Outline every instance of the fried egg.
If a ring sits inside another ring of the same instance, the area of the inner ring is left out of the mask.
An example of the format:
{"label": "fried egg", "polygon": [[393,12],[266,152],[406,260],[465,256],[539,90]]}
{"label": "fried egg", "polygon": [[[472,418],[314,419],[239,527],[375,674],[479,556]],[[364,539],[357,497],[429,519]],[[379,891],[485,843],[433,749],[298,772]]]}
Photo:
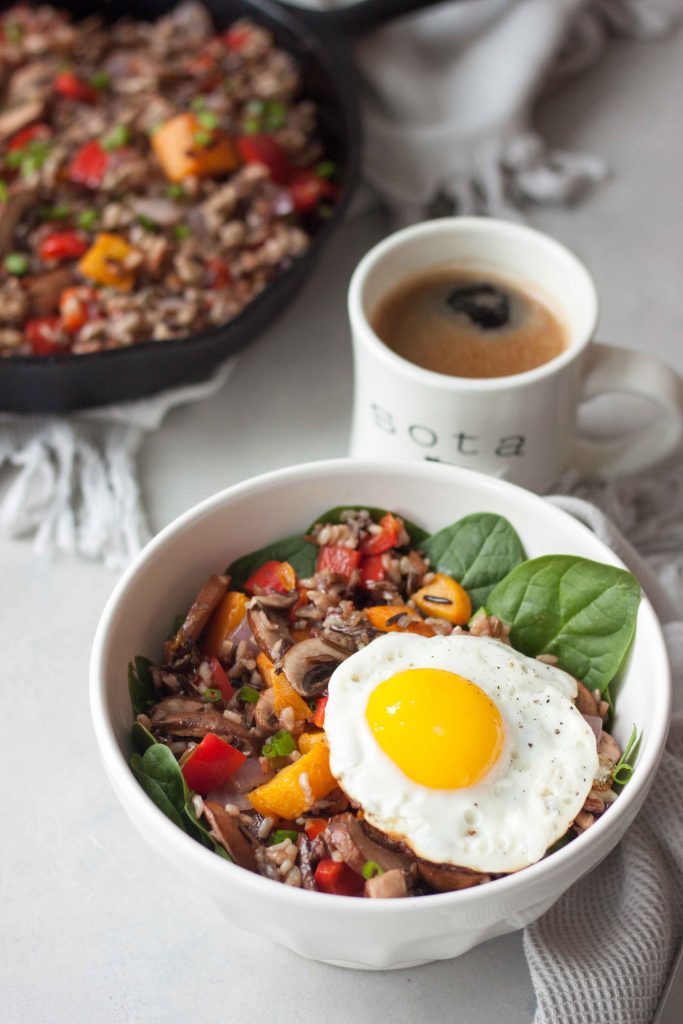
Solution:
{"label": "fried egg", "polygon": [[331,677],[325,720],[331,771],[348,797],[363,810],[365,818],[375,828],[408,846],[419,858],[489,873],[513,872],[541,859],[549,847],[565,834],[586,799],[599,764],[594,734],[573,702],[578,690],[574,678],[559,669],[525,656],[496,640],[466,634],[428,638],[405,633],[388,633],[341,663]]}

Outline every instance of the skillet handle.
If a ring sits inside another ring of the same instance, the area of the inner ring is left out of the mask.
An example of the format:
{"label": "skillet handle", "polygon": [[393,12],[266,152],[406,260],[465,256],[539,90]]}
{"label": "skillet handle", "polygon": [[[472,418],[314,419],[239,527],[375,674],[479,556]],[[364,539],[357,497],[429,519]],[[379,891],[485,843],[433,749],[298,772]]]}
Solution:
{"label": "skillet handle", "polygon": [[359,0],[344,7],[324,8],[311,8],[283,0],[279,0],[281,6],[287,8],[302,21],[317,32],[341,32],[350,36],[378,27],[391,20],[444,2],[444,0]]}

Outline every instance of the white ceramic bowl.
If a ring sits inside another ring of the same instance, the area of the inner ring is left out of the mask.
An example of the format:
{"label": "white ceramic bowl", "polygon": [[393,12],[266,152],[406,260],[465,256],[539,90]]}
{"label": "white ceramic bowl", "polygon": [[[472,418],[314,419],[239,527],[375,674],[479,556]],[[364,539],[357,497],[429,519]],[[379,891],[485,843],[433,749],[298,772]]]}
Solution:
{"label": "white ceramic bowl", "polygon": [[103,761],[112,785],[134,824],[170,865],[190,875],[234,924],[283,944],[303,956],[351,967],[394,968],[458,956],[481,942],[522,927],[544,913],[570,885],[596,865],[619,841],[645,799],[665,742],[670,714],[670,675],[660,628],[648,600],[641,602],[636,637],[618,694],[615,735],[623,746],[635,722],[643,736],[634,776],[610,810],[586,833],[550,857],[518,873],[470,890],[401,900],[361,900],[294,889],[252,874],[212,854],[173,825],[142,791],[129,769],[131,712],[126,683],[126,664],[136,653],[158,658],[169,624],[180,609],[189,605],[207,575],[223,569],[232,559],[277,538],[304,530],[316,515],[333,506],[360,503],[394,509],[431,531],[472,512],[486,510],[505,515],[516,528],[530,557],[548,553],[570,553],[618,565],[620,561],[587,529],[537,496],[509,484],[462,469],[427,463],[356,462],[340,460],[305,465],[273,472],[225,490],[181,516],[149,544],[119,582],[104,611],[94,641],[90,674],[92,714]]}

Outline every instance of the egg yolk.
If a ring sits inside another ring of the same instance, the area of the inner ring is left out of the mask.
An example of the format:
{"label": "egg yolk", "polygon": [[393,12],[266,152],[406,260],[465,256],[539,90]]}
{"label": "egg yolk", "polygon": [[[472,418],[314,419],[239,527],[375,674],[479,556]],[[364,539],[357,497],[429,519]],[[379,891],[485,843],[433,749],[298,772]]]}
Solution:
{"label": "egg yolk", "polygon": [[402,671],[381,682],[370,695],[366,709],[366,719],[380,747],[406,776],[424,786],[439,789],[457,789],[473,785],[486,775],[499,757],[504,743],[504,724],[498,708],[480,687],[457,674],[441,669],[417,668]]}

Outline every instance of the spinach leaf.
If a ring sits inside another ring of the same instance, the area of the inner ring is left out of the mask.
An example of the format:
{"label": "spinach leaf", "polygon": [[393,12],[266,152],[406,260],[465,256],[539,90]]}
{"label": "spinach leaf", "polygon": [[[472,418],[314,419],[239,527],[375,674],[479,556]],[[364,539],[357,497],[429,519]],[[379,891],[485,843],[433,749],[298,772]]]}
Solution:
{"label": "spinach leaf", "polygon": [[137,656],[128,666],[128,688],[134,715],[146,712],[158,699],[154,687],[150,671],[151,661],[143,656]]}
{"label": "spinach leaf", "polygon": [[143,754],[148,748],[154,745],[157,741],[151,732],[145,728],[142,724],[136,721],[131,728],[131,735],[134,747],[139,754]]}
{"label": "spinach leaf", "polygon": [[525,558],[525,552],[516,531],[506,519],[493,513],[473,513],[430,536],[419,545],[420,551],[429,557],[433,570],[450,575],[468,591],[475,610],[485,604],[494,586]]}
{"label": "spinach leaf", "polygon": [[221,844],[214,840],[205,826],[196,816],[191,798],[187,802],[182,812],[182,817],[185,824],[185,830],[189,835],[208,849],[228,860],[232,862],[232,858]]}
{"label": "spinach leaf", "polygon": [[189,792],[178,763],[170,750],[163,744],[157,743],[148,748],[142,756],[136,753],[131,758],[131,767],[139,783],[157,806],[177,825],[185,831],[184,821],[181,813],[189,798]]}
{"label": "spinach leaf", "polygon": [[527,561],[513,569],[496,587],[487,600],[487,611],[497,616],[511,627],[511,639],[515,648],[530,656],[546,653],[555,654],[564,669],[585,682],[588,688],[604,692],[620,668],[634,635],[641,587],[632,573],[615,567],[568,555],[550,555]]}
{"label": "spinach leaf", "polygon": [[[318,516],[309,529],[310,533],[314,526],[321,522],[337,523],[341,522],[341,513],[348,510],[360,511],[366,509],[377,523],[383,516],[387,514],[387,510],[365,505],[354,505],[348,504],[335,507],[322,515]],[[403,523],[412,543],[416,545],[428,537],[428,533],[401,515]]]}
{"label": "spinach leaf", "polygon": [[262,564],[271,560],[289,562],[299,577],[306,578],[314,574],[318,551],[318,546],[308,541],[302,536],[291,536],[268,545],[258,550],[243,556],[236,560],[227,568],[226,572],[231,578],[231,588],[239,590],[243,589],[247,578]]}

